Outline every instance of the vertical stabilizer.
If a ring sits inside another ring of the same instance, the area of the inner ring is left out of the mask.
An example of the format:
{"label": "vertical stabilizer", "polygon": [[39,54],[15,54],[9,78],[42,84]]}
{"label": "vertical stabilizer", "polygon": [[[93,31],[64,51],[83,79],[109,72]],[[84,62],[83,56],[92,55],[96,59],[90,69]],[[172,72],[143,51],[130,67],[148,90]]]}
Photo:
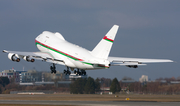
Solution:
{"label": "vertical stabilizer", "polygon": [[108,58],[109,54],[115,38],[117,32],[119,27],[118,25],[114,25],[104,37],[97,45],[92,51],[92,55],[94,55],[96,57],[106,59]]}

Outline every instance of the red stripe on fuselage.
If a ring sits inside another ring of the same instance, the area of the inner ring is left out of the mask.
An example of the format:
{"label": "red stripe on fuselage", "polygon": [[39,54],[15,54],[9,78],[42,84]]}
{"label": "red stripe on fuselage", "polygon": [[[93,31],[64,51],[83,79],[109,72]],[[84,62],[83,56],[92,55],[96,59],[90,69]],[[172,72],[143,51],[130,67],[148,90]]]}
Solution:
{"label": "red stripe on fuselage", "polygon": [[40,42],[36,40],[34,41],[48,48],[52,49],[65,55],[78,60],[80,61],[84,61],[83,60],[75,57],[63,52],[51,47]]}

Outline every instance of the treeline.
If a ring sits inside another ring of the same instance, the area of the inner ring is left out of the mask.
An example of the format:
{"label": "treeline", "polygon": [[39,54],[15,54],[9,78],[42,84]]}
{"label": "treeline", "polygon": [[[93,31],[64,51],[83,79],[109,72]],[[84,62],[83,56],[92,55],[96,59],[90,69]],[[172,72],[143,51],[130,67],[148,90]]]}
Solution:
{"label": "treeline", "polygon": [[111,81],[110,79],[106,79],[104,78],[98,79],[98,77],[95,81],[93,78],[89,77],[87,78],[89,79],[84,78],[83,80],[83,78],[77,79],[70,85],[70,93],[73,94],[93,94],[97,93],[101,91],[100,88],[103,87],[110,87],[110,92],[114,93],[113,94],[117,92],[120,92],[121,88],[118,80],[116,79],[118,78],[115,78]]}
{"label": "treeline", "polygon": [[121,82],[120,81],[120,85],[124,87],[122,88],[125,88],[125,91],[134,92],[132,93],[137,93],[142,94],[140,93],[147,94],[180,94],[180,84],[172,84],[157,82],[148,82],[145,84],[139,83],[141,82],[137,82],[126,84],[125,84]]}
{"label": "treeline", "polygon": [[42,90],[47,91],[62,92],[67,92],[71,91],[69,89],[69,85],[65,84],[60,84],[60,86],[59,87],[54,84],[48,85],[37,85],[25,86],[19,85],[19,84],[14,82],[13,79],[9,80],[8,77],[0,77],[0,94],[9,94],[11,90],[12,91],[44,91]]}
{"label": "treeline", "polygon": [[[50,85],[41,85],[23,86],[13,82],[11,78],[11,82],[7,77],[0,77],[0,93],[8,94],[11,91],[37,91],[44,90],[48,91],[48,90],[56,92],[64,92],[74,94],[93,94],[103,92],[103,88],[110,88],[110,92],[115,93],[119,93],[125,92],[123,93],[129,92],[141,94],[180,94],[180,84],[173,84],[169,82],[174,81],[180,81],[179,76],[177,79],[173,77],[171,78],[160,78],[158,79],[154,82],[147,82],[143,83],[137,82],[132,82],[130,83],[119,81],[115,78],[112,80],[108,78],[100,78],[94,79],[90,77],[86,78],[83,79],[83,78],[74,79],[71,84],[61,84],[57,85],[57,83]],[[126,77],[121,80],[131,80],[131,78],[126,78]]]}
{"label": "treeline", "polygon": [[3,86],[8,85],[10,82],[8,78],[9,77],[0,77],[0,85]]}
{"label": "treeline", "polygon": [[85,78],[81,78],[77,79],[72,83],[70,85],[70,93],[73,94],[95,94],[95,92],[99,92],[100,90],[100,79],[97,78],[95,81],[93,78],[89,77],[87,79]]}
{"label": "treeline", "polygon": [[140,94],[180,94],[180,84],[176,83],[174,84],[169,82],[174,81],[180,81],[179,76],[177,79],[173,77],[171,78],[160,78],[155,80],[157,81],[147,82],[142,83],[138,82],[128,83],[122,83],[124,82],[120,81],[120,85],[123,89],[124,87],[126,92],[127,91]]}
{"label": "treeline", "polygon": [[0,77],[0,93],[2,93],[3,89],[1,88],[3,88],[11,82],[9,81],[8,77]]}

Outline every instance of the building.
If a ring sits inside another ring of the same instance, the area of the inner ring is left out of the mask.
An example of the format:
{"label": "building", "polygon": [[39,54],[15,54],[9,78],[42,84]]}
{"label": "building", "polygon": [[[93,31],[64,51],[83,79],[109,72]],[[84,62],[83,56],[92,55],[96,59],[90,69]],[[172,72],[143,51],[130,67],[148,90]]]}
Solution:
{"label": "building", "polygon": [[139,77],[139,80],[142,84],[144,82],[148,82],[148,76],[144,75],[142,75],[140,79]]}
{"label": "building", "polygon": [[5,70],[1,72],[0,73],[0,77],[7,77],[11,80],[9,81],[14,81],[18,83],[20,83],[20,85],[39,85],[44,84],[42,85],[47,84],[54,84],[54,82],[63,81],[67,81],[78,78],[87,78],[87,74],[86,76],[79,76],[74,74],[68,75],[64,75],[66,74],[60,73],[58,70],[56,74],[53,74],[49,72],[40,72],[35,70],[21,71],[17,71],[13,69],[9,69],[11,70]]}
{"label": "building", "polygon": [[55,82],[57,83],[59,81],[65,80],[64,78],[64,74],[59,72],[58,70],[56,74],[53,74],[49,72],[39,72],[35,70],[30,70],[26,72],[26,71],[21,72],[20,75],[20,85],[44,85],[51,84],[55,84]]}
{"label": "building", "polygon": [[59,72],[58,70],[56,74],[53,74],[49,72],[43,72],[42,75],[42,82],[55,81],[59,81],[64,80],[64,74]]}
{"label": "building", "polygon": [[1,72],[0,73],[0,77],[7,77],[11,80],[10,81],[14,80],[15,82],[19,82],[20,80],[19,72],[15,71],[17,70],[11,69],[9,70],[5,70]]}
{"label": "building", "polygon": [[42,81],[42,72],[38,72],[35,70],[30,70],[26,72],[21,72],[20,77],[20,83],[34,82],[38,81]]}

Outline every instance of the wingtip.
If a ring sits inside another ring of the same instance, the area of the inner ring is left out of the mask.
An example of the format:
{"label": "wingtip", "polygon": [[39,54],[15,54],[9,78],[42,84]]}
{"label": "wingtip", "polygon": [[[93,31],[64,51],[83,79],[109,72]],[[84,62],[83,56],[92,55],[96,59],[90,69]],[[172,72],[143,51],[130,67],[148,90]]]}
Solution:
{"label": "wingtip", "polygon": [[176,61],[170,60],[170,62],[174,62]]}
{"label": "wingtip", "polygon": [[2,52],[6,53],[8,51],[4,50]]}
{"label": "wingtip", "polygon": [[172,60],[171,60],[167,60],[164,62],[176,62]]}
{"label": "wingtip", "polygon": [[167,58],[167,62],[175,62],[175,61],[168,59]]}

